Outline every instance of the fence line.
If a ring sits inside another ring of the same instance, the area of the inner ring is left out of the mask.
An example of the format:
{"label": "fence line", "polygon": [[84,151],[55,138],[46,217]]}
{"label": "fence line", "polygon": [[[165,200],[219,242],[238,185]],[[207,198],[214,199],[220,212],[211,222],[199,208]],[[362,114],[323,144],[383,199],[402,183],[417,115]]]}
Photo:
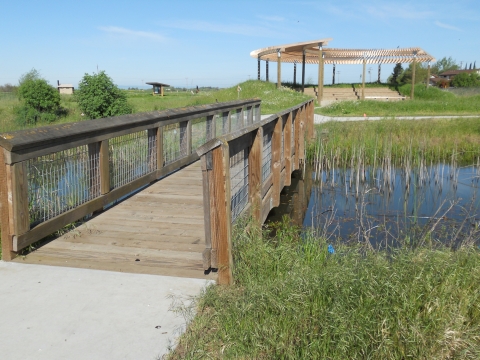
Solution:
{"label": "fence line", "polygon": [[0,199],[0,213],[2,236],[2,258],[9,261],[20,250],[70,223],[102,209],[109,204],[150,183],[197,160],[199,156],[192,150],[218,136],[223,136],[242,129],[260,121],[260,99],[252,99],[157,112],[129,115],[51,126],[0,134],[1,157],[0,164]]}
{"label": "fence line", "polygon": [[206,249],[203,254],[204,270],[219,269],[218,284],[231,284],[233,280],[232,275],[231,231],[232,225],[241,215],[249,211],[259,225],[264,222],[270,210],[280,204],[280,193],[283,187],[291,184],[291,173],[300,167],[305,158],[305,142],[313,139],[314,100],[309,100],[271,116],[264,120],[245,123],[243,129],[213,139],[196,150],[201,160],[204,201]]}

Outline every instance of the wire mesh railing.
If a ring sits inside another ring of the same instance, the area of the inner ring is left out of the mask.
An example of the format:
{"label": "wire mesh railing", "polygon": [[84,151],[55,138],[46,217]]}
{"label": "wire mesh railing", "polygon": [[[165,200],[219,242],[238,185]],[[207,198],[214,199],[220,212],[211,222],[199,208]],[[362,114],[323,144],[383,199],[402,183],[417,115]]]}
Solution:
{"label": "wire mesh railing", "polygon": [[248,153],[249,153],[248,148],[244,148],[235,154],[231,155],[229,160],[230,168],[231,201],[231,221],[234,222],[237,217],[242,213],[248,202]]}
{"label": "wire mesh railing", "polygon": [[269,132],[263,135],[263,143],[262,166],[262,182],[265,182],[268,177],[271,173],[272,148],[272,140],[273,132]]}
{"label": "wire mesh railing", "polygon": [[31,226],[44,222],[99,196],[100,192],[100,184],[97,176],[99,161],[98,153],[90,153],[86,145],[30,159],[26,163],[26,174],[28,186],[28,198],[29,220]]}
{"label": "wire mesh railing", "polygon": [[142,176],[155,170],[156,168],[156,151],[149,152],[149,149],[156,148],[156,137],[148,137],[148,130],[143,131],[134,133],[112,138],[109,142],[109,155],[110,189],[114,189],[125,185]]}

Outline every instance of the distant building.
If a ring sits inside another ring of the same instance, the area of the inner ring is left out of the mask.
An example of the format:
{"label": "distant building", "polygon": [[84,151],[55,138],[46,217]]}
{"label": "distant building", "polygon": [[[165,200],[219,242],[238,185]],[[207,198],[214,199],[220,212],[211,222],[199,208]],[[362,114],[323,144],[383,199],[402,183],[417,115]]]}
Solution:
{"label": "distant building", "polygon": [[448,80],[452,80],[455,76],[461,73],[475,73],[480,74],[480,69],[473,69],[465,70],[467,69],[463,70],[449,70],[444,72],[440,74],[439,75],[440,78]]}
{"label": "distant building", "polygon": [[60,94],[66,94],[70,95],[74,93],[74,88],[72,84],[60,84],[58,80],[57,81],[57,88]]}
{"label": "distant building", "polygon": [[164,87],[169,87],[170,85],[157,82],[148,82],[145,84],[151,85],[153,86],[152,93],[153,95],[157,95],[164,96]]}

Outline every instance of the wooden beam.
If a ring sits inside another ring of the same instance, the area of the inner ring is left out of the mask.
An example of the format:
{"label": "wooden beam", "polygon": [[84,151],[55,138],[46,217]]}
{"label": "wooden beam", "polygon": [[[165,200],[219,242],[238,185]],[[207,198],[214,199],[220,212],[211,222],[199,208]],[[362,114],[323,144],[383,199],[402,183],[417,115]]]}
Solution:
{"label": "wooden beam", "polygon": [[364,56],[363,62],[362,85],[362,91],[361,100],[365,100],[365,83],[366,65],[366,60]]}
{"label": "wooden beam", "polygon": [[2,256],[2,260],[9,261],[13,259],[16,255],[13,251],[12,233],[10,231],[10,217],[8,197],[8,184],[10,181],[10,188],[12,179],[10,178],[11,171],[7,171],[7,168],[10,168],[11,165],[5,164],[4,155],[3,149],[0,153],[0,218],[1,240]]}
{"label": "wooden beam", "polygon": [[248,157],[248,167],[249,171],[248,175],[249,183],[249,202],[251,205],[251,213],[253,218],[260,224],[261,218],[262,183],[262,168],[263,146],[263,128],[259,127],[256,132],[253,132],[253,142]]}
{"label": "wooden beam", "polygon": [[305,79],[305,69],[306,55],[305,51],[303,51],[302,60],[302,93],[304,93]]}
{"label": "wooden beam", "polygon": [[110,192],[110,182],[109,159],[109,140],[104,140],[99,143],[99,150],[100,182],[100,194],[104,195]]}
{"label": "wooden beam", "polygon": [[317,100],[319,105],[321,105],[323,90],[323,67],[324,69],[323,62],[323,48],[320,43],[318,54],[318,81]]}
{"label": "wooden beam", "polygon": [[301,108],[299,108],[296,113],[293,125],[294,129],[294,155],[295,153],[293,165],[293,170],[295,170],[299,169],[299,149],[300,129]]}
{"label": "wooden beam", "polygon": [[279,206],[280,202],[280,194],[281,190],[280,186],[281,166],[281,153],[282,131],[282,119],[283,118],[279,117],[276,122],[273,133],[272,140],[272,163],[273,185],[273,202],[272,206],[275,207]]}
{"label": "wooden beam", "polygon": [[291,159],[292,153],[292,144],[291,140],[292,128],[292,111],[288,115],[285,126],[284,133],[284,151],[285,165],[287,176],[286,175],[285,185],[290,187],[291,183],[292,163]]}
{"label": "wooden beam", "polygon": [[231,204],[230,189],[229,147],[227,143],[221,146],[212,150],[213,158],[213,170],[214,192],[213,197],[216,203],[215,210],[215,233],[212,235],[216,238],[218,246],[218,284],[223,285],[229,285],[233,283],[232,270],[231,237],[231,212],[230,208]]}
{"label": "wooden beam", "polygon": [[281,87],[281,51],[278,51],[277,54],[277,89],[280,89]]}

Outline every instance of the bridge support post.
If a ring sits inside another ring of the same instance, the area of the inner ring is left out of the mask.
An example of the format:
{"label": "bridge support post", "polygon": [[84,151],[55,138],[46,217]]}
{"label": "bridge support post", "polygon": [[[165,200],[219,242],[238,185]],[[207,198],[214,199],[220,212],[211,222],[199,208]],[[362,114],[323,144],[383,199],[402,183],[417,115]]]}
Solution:
{"label": "bridge support post", "polygon": [[272,170],[273,180],[272,203],[272,207],[277,207],[280,203],[280,195],[281,187],[280,189],[281,175],[281,151],[282,133],[283,121],[281,116],[276,121],[273,133],[272,140]]}
{"label": "bridge support post", "polygon": [[249,175],[248,173],[249,189],[249,201],[251,205],[251,212],[252,216],[260,227],[261,222],[262,204],[262,165],[263,143],[263,128],[259,127],[253,136],[253,140],[248,157]]}
{"label": "bridge support post", "polygon": [[286,171],[285,186],[291,186],[292,160],[291,162],[292,155],[292,143],[291,139],[292,133],[292,112],[289,112],[284,129],[284,149],[285,169]]}
{"label": "bridge support post", "polygon": [[231,205],[230,182],[229,147],[227,142],[212,150],[213,174],[213,198],[215,202],[215,215],[212,220],[214,221],[212,228],[213,232],[212,237],[216,239],[218,249],[217,253],[218,261],[218,283],[221,285],[229,285],[233,283],[232,270],[232,266],[233,262],[231,250]]}

